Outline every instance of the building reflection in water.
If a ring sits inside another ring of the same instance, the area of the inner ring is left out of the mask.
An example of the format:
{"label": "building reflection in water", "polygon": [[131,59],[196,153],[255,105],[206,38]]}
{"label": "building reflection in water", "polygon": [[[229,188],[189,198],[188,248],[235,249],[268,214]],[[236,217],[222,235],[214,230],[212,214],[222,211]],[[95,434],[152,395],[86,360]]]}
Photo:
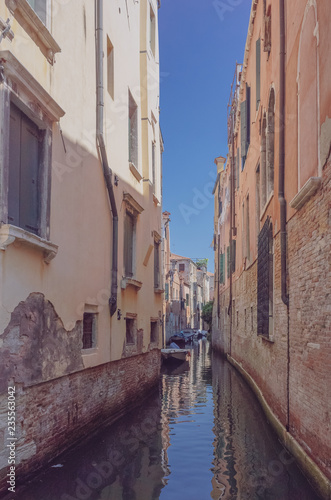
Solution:
{"label": "building reflection in water", "polygon": [[270,428],[254,395],[234,368],[222,358],[213,355],[211,360],[210,347],[208,341],[202,340],[192,348],[190,363],[164,370],[160,383],[160,389],[139,407],[111,426],[97,433],[95,437],[79,447],[57,459],[53,466],[24,489],[17,492],[17,498],[24,500],[203,500],[210,498],[217,500],[318,500],[309,485],[298,469],[293,460],[284,450]]}

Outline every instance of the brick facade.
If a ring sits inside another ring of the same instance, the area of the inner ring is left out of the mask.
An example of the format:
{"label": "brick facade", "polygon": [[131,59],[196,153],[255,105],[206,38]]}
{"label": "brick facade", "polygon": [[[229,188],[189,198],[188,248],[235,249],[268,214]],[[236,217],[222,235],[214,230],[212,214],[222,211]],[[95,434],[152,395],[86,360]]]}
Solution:
{"label": "brick facade", "polygon": [[[50,381],[28,387],[21,383],[15,384],[17,409],[16,420],[16,435],[18,439],[16,443],[16,476],[19,484],[23,483],[27,476],[44,466],[57,455],[81,440],[98,431],[101,427],[118,419],[129,410],[140,403],[144,398],[153,391],[159,380],[160,360],[160,351],[156,349],[147,353],[116,361],[81,371]],[[0,490],[6,489],[7,459],[8,449],[4,449],[4,443],[2,439],[1,448]],[[1,407],[5,407],[6,394],[1,397]]]}

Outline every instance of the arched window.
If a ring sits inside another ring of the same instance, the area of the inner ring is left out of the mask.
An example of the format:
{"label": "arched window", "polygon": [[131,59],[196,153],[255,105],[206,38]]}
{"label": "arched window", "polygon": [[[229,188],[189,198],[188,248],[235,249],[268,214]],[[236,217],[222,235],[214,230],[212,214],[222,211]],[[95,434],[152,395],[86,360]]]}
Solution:
{"label": "arched window", "polygon": [[318,27],[315,0],[307,4],[302,26],[299,45],[298,70],[297,80],[298,84],[298,189],[300,190],[310,177],[319,176],[318,132],[319,134],[318,92]]}
{"label": "arched window", "polygon": [[275,112],[275,93],[272,87],[270,94],[268,107],[267,122],[267,127],[266,150],[266,172],[267,194],[268,199],[273,191],[274,187],[274,134]]}

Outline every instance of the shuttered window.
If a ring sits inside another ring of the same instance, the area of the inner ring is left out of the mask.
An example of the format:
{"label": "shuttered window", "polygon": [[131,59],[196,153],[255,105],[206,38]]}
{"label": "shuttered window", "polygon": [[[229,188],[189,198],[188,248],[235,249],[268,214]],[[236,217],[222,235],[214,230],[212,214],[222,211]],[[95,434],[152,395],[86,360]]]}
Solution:
{"label": "shuttered window", "polygon": [[250,88],[246,83],[246,101],[241,102],[240,106],[241,118],[241,157],[243,158],[242,165],[242,169],[243,171],[245,160],[247,155],[248,149],[250,142]]}
{"label": "shuttered window", "polygon": [[160,244],[158,242],[154,241],[154,288],[159,288],[160,286],[160,261],[159,248]]}
{"label": "shuttered window", "polygon": [[9,162],[8,216],[8,223],[19,227],[35,234],[39,234],[39,214],[40,210],[39,187],[39,176],[40,150],[42,134],[36,125],[22,112],[11,102],[10,117]]}
{"label": "shuttered window", "polygon": [[221,253],[220,256],[220,284],[224,284],[225,283],[224,262],[224,253]]}
{"label": "shuttered window", "polygon": [[230,276],[230,246],[228,246],[227,249],[227,278],[231,277]]}
{"label": "shuttered window", "polygon": [[232,273],[234,273],[236,268],[236,240],[232,240]]}
{"label": "shuttered window", "polygon": [[134,216],[127,211],[124,220],[124,272],[126,277],[133,277],[133,266],[134,244],[135,220]]}
{"label": "shuttered window", "polygon": [[169,284],[167,283],[165,283],[165,301],[168,301],[169,299]]}
{"label": "shuttered window", "polygon": [[236,189],[239,189],[239,174],[240,156],[240,151],[238,147],[237,151],[236,164]]}
{"label": "shuttered window", "polygon": [[135,167],[138,168],[138,107],[129,91],[129,98],[128,121],[128,135],[129,161],[134,164]]}
{"label": "shuttered window", "polygon": [[261,41],[259,38],[256,42],[256,110],[258,109],[260,101],[260,73],[261,53]]}

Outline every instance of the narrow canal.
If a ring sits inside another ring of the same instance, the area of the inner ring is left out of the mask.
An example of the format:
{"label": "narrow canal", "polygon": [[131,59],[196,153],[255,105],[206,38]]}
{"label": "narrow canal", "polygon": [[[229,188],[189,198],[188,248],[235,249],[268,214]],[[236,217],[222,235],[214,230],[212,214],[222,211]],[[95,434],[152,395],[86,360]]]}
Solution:
{"label": "narrow canal", "polygon": [[192,349],[190,367],[185,366],[162,373],[159,390],[152,394],[140,407],[75,450],[57,459],[48,470],[16,494],[19,500],[202,500],[212,499],[314,500],[318,498],[292,459],[281,446],[267,422],[255,397],[235,369],[220,357],[210,355],[208,342],[202,341]]}

